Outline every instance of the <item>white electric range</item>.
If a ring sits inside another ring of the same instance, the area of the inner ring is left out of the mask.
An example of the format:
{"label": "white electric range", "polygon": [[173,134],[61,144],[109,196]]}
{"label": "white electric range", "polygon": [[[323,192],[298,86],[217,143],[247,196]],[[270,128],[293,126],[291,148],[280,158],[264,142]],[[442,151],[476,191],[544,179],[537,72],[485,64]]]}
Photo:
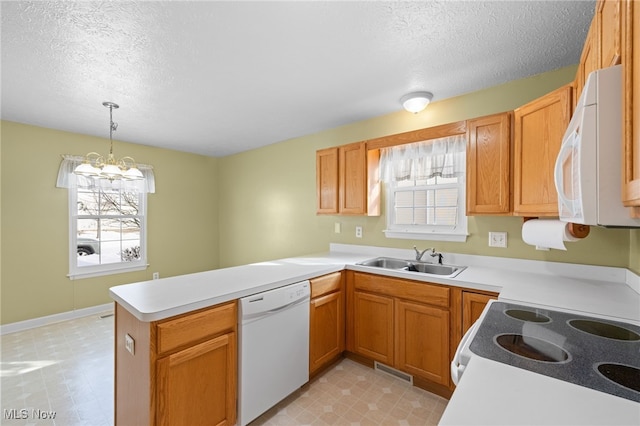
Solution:
{"label": "white electric range", "polygon": [[584,314],[547,307],[502,301],[490,301],[480,318],[464,337],[452,363],[452,378],[458,386],[441,420],[440,425],[479,424],[640,424],[640,323]]}

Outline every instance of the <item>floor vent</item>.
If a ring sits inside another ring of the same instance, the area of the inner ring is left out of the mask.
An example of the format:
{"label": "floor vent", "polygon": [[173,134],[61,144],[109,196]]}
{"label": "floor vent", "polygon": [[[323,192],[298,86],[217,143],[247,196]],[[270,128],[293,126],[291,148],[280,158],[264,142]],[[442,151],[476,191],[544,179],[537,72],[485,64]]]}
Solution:
{"label": "floor vent", "polygon": [[392,376],[412,385],[413,385],[413,376],[400,371],[386,365],[380,363],[374,360],[374,369],[382,372]]}

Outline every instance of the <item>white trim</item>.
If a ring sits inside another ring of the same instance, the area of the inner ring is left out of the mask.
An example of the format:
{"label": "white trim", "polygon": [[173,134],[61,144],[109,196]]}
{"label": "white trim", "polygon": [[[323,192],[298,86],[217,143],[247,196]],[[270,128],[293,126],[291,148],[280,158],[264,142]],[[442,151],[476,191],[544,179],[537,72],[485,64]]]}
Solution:
{"label": "white trim", "polygon": [[113,313],[114,309],[114,302],[104,304],[70,311],[37,318],[27,320],[8,324],[0,325],[0,335],[3,335],[26,330],[42,326],[79,318],[107,312]]}
{"label": "white trim", "polygon": [[[125,273],[143,270],[146,270],[149,266],[148,262],[140,265],[123,267],[119,268],[111,267],[111,269],[98,270],[94,270],[93,272],[82,273],[68,274],[67,276],[70,280],[74,280],[101,276],[112,275],[121,273]],[[108,264],[111,265],[117,265],[115,264]]]}
{"label": "white trim", "polygon": [[388,238],[409,239],[422,240],[445,241],[454,242],[466,242],[468,234],[448,234],[432,232],[414,232],[410,231],[388,230],[384,230],[385,236]]}

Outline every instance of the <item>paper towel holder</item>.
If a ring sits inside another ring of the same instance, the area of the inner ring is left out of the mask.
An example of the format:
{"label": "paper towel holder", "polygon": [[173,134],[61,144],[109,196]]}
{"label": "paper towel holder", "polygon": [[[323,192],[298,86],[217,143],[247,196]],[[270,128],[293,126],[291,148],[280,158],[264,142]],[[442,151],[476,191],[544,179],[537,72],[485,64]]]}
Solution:
{"label": "paper towel holder", "polygon": [[[580,238],[580,239],[584,238],[588,236],[590,232],[590,226],[581,224],[571,223],[567,223],[567,229],[570,235],[576,238]],[[529,220],[539,219],[535,217],[523,217],[523,223]]]}

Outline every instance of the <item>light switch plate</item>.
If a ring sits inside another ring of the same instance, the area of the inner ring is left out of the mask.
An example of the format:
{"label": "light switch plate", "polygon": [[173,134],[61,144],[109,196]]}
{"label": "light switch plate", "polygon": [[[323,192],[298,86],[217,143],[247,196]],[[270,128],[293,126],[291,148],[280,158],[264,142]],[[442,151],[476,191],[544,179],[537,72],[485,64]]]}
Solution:
{"label": "light switch plate", "polygon": [[507,233],[505,232],[489,232],[489,236],[488,245],[491,247],[495,247],[506,248],[507,246]]}

